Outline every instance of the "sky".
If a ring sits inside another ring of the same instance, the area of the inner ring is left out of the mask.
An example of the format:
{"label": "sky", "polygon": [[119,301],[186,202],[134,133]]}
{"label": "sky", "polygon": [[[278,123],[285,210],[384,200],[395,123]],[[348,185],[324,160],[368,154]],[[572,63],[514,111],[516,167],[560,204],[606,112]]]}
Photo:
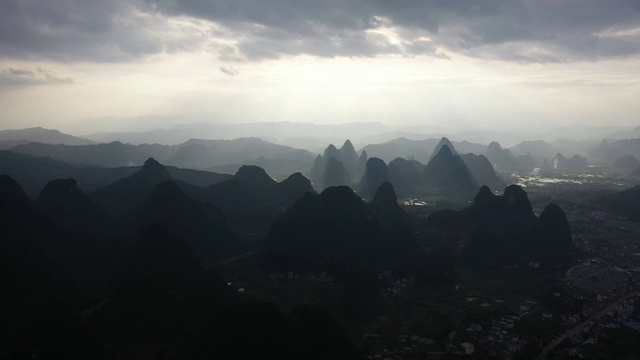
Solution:
{"label": "sky", "polygon": [[168,127],[171,123],[289,121],[328,124],[377,121],[390,126],[418,128],[422,130],[487,130],[524,131],[561,125],[635,126],[640,124],[640,5],[639,0],[422,0],[0,0],[0,129],[42,126],[79,134],[127,128]]}

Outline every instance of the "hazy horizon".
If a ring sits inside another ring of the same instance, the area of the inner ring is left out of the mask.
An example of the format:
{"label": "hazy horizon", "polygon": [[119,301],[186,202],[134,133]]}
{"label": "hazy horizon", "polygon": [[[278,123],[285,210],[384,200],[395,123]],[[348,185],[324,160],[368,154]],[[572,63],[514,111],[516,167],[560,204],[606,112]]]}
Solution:
{"label": "hazy horizon", "polygon": [[594,127],[631,127],[638,124],[640,80],[640,5],[633,1],[522,1],[490,1],[468,5],[464,2],[389,3],[376,1],[332,2],[176,1],[67,1],[63,3],[7,0],[2,2],[0,46],[0,129],[40,126],[79,135],[108,131],[141,131],[191,123],[223,124],[284,121],[321,124],[379,122],[395,130],[411,129],[420,133],[471,131],[539,132],[577,124]]}

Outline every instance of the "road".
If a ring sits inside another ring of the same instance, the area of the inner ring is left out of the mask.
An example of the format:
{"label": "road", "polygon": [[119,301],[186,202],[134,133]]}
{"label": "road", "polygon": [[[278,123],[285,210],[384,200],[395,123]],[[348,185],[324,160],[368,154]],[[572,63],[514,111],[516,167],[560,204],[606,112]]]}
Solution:
{"label": "road", "polygon": [[622,302],[632,297],[638,296],[640,294],[640,290],[635,290],[614,302],[609,304],[602,309],[594,313],[581,323],[570,329],[552,341],[545,347],[543,349],[541,353],[537,358],[537,360],[542,360],[546,358],[547,354],[563,341],[575,335],[579,334],[590,321],[597,319],[605,315],[609,312],[616,309],[618,305]]}

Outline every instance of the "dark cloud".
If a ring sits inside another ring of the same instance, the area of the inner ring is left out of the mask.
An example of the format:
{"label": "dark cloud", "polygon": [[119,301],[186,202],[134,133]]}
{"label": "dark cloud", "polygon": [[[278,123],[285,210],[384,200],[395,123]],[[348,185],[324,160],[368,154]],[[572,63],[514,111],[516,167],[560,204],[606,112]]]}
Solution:
{"label": "dark cloud", "polygon": [[13,86],[27,86],[50,85],[74,84],[74,80],[69,77],[62,77],[38,67],[35,71],[29,70],[10,68],[0,70],[0,87]]}
{"label": "dark cloud", "polygon": [[[6,56],[25,58],[50,58],[63,60],[124,61],[157,53],[203,50],[229,61],[247,61],[303,54],[323,57],[397,55],[409,56],[420,55],[443,57],[453,54],[507,61],[543,62],[593,61],[602,59],[638,56],[640,52],[640,0],[488,0],[478,1],[456,0],[191,0],[67,0],[51,1],[29,0],[0,0],[0,53]],[[217,24],[210,29],[170,22],[174,19],[196,19]]]}

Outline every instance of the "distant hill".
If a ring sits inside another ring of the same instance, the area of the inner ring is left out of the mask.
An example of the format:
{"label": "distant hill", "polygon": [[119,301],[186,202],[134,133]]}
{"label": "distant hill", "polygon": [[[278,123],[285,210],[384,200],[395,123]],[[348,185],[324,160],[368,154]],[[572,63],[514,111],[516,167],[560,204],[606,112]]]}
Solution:
{"label": "distant hill", "polygon": [[341,185],[350,185],[355,181],[359,181],[365,170],[365,163],[368,159],[367,154],[363,152],[359,157],[350,140],[346,140],[339,150],[332,144],[326,147],[323,154],[315,157],[313,164],[308,173],[311,180],[318,186],[323,189],[327,187]]}
{"label": "distant hill", "polygon": [[[222,139],[227,140],[245,137],[254,137],[283,142],[288,139],[292,139],[291,144],[309,145],[310,141],[304,138],[300,141],[294,141],[302,135],[313,135],[313,139],[321,138],[326,139],[334,139],[339,138],[340,142],[345,140],[344,134],[357,134],[360,138],[389,132],[389,128],[378,122],[369,122],[338,124],[316,124],[305,122],[258,122],[248,123],[218,124],[210,123],[200,123],[176,125],[166,129],[159,129],[147,131],[133,132],[96,133],[84,136],[87,138],[99,142],[120,141],[133,144],[152,143],[167,145],[177,145],[194,138],[203,139]],[[312,147],[296,146],[310,150],[323,147],[311,142]],[[165,119],[151,119],[152,123],[157,124]]]}
{"label": "distant hill", "polygon": [[639,167],[640,167],[640,161],[639,161],[632,155],[626,155],[619,158],[613,163],[612,167],[615,169],[622,171],[628,171],[633,170]]}
{"label": "distant hill", "polygon": [[114,167],[135,166],[141,164],[152,155],[140,148],[118,142],[114,142],[106,144],[86,145],[77,145],[73,146],[63,145],[56,145],[40,143],[33,143],[12,147],[11,151],[37,156],[47,156],[59,160],[75,164],[100,166],[105,167]]}
{"label": "distant hill", "polygon": [[17,145],[23,144],[34,143],[58,144],[71,145],[84,145],[95,144],[95,142],[90,140],[62,133],[57,130],[46,129],[39,127],[34,128],[16,130],[6,130],[0,131],[0,149],[8,149]]}
{"label": "distant hill", "polygon": [[530,154],[534,157],[545,158],[551,158],[557,153],[561,152],[561,149],[545,141],[541,140],[537,140],[535,141],[523,141],[518,144],[513,146],[509,149],[511,153],[517,156],[522,155]]}
{"label": "distant hill", "polygon": [[[36,199],[45,185],[51,180],[74,178],[77,182],[79,187],[85,192],[90,192],[129,176],[140,170],[140,167],[126,167],[112,168],[90,167],[70,164],[47,157],[40,157],[0,150],[0,172],[16,179],[23,187],[25,191],[32,199]],[[165,166],[172,178],[197,186],[208,186],[232,178],[232,175],[220,174],[204,171],[178,168],[170,166]]]}
{"label": "distant hill", "polygon": [[628,154],[624,151],[614,146],[607,140],[603,140],[596,146],[588,152],[586,156],[593,161],[599,163],[609,164],[613,164],[616,160]]}
{"label": "distant hill", "polygon": [[640,158],[640,138],[626,138],[628,139],[614,141],[612,140],[604,140],[587,153],[587,157],[591,160],[602,163],[611,165],[618,159],[626,155],[633,155],[636,159]]}
{"label": "distant hill", "polygon": [[[424,163],[428,162],[441,140],[435,138],[424,140],[412,140],[405,138],[399,138],[380,144],[373,144],[365,146],[363,149],[371,157],[376,157],[381,159],[388,163],[397,157],[408,159],[412,159]],[[462,141],[464,142],[451,142],[456,150],[461,153],[467,153],[484,154],[487,146]]]}
{"label": "distant hill", "polygon": [[34,143],[15,146],[11,150],[17,152],[38,156],[45,156],[71,163],[109,167],[141,166],[147,158],[152,157],[165,164],[180,167],[207,169],[222,165],[237,164],[250,164],[262,162],[267,165],[274,167],[278,173],[287,175],[294,172],[310,168],[315,155],[307,151],[274,144],[255,138],[241,138],[233,140],[204,140],[192,139],[180,145],[169,146],[153,144],[133,145],[114,142],[103,144],[80,146],[55,145],[38,143]]}
{"label": "distant hill", "polygon": [[623,131],[618,131],[611,133],[606,136],[607,138],[618,139],[636,139],[640,138],[640,126],[637,126],[637,127]]}
{"label": "distant hill", "polygon": [[558,153],[553,158],[551,162],[553,168],[557,170],[582,171],[588,167],[588,163],[587,159],[578,154],[575,155],[569,159],[565,158],[562,154]]}

